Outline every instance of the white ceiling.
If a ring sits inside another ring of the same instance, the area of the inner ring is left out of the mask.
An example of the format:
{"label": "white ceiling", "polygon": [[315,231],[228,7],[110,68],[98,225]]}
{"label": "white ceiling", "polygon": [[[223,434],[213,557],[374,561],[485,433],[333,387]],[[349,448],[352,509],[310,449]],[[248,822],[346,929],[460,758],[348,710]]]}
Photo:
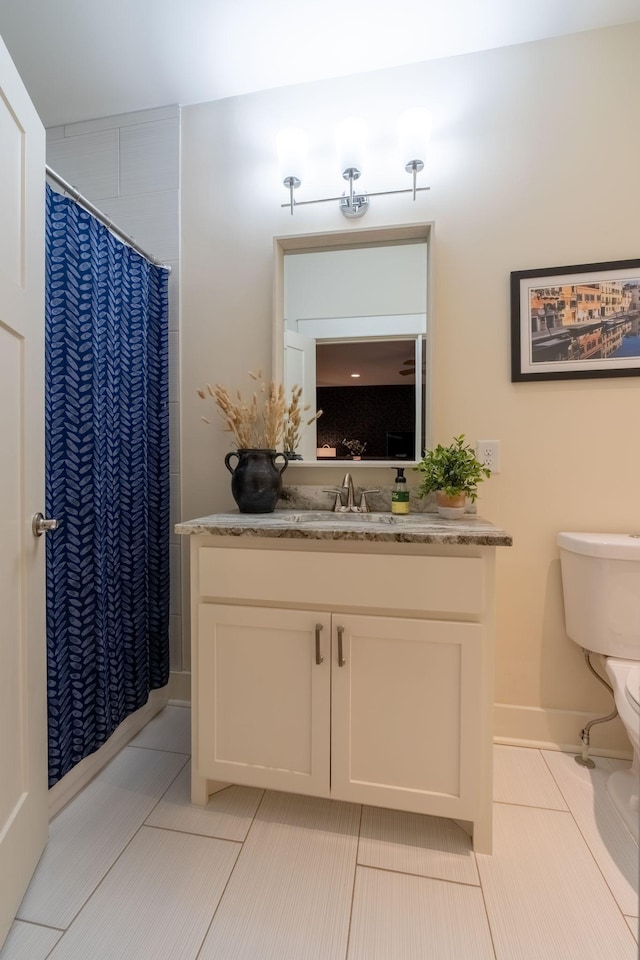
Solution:
{"label": "white ceiling", "polygon": [[46,127],[175,103],[187,104],[217,99],[280,86],[347,75],[640,20],[640,0],[403,0],[399,3],[388,0],[270,0],[0,0],[0,31]]}
{"label": "white ceiling", "polygon": [[[413,341],[402,340],[394,341],[357,341],[334,343],[316,343],[316,377],[318,386],[343,386],[350,387],[387,385],[396,384],[413,386],[415,382],[415,346]],[[360,373],[359,378],[351,378],[354,372]]]}

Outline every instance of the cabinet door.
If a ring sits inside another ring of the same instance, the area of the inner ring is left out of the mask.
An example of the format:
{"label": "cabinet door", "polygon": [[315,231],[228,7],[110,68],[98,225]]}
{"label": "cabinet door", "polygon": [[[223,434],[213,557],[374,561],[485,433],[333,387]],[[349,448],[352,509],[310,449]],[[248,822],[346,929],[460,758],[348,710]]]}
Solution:
{"label": "cabinet door", "polygon": [[201,603],[198,609],[198,644],[197,715],[198,733],[195,762],[200,777],[321,796],[329,793],[330,657],[330,618],[329,614],[281,609],[254,608]]}
{"label": "cabinet door", "polygon": [[[480,624],[343,615],[333,617],[332,688],[332,797],[422,813],[473,820],[478,806],[481,682],[483,629]],[[339,641],[342,645],[343,663],[340,667]]]}

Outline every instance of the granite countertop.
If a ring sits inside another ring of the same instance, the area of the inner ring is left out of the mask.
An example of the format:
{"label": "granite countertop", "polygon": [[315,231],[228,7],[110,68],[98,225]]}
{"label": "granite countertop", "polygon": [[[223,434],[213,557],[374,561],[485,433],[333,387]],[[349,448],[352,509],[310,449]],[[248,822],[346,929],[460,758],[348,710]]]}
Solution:
{"label": "granite countertop", "polygon": [[317,540],[337,540],[383,542],[469,544],[495,546],[512,546],[512,538],[508,533],[479,516],[468,513],[460,520],[446,520],[434,513],[421,513],[402,516],[380,512],[359,514],[312,510],[277,509],[271,514],[220,513],[177,524],[174,532],[185,535],[206,534],[221,536],[245,536]]}

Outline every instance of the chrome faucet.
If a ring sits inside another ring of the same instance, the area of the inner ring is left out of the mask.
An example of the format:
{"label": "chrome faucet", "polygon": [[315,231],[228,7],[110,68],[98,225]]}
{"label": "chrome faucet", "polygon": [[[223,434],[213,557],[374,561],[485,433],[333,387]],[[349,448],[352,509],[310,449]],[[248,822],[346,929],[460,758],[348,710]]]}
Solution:
{"label": "chrome faucet", "polygon": [[344,495],[346,490],[346,507],[347,511],[352,512],[356,509],[355,504],[355,492],[351,475],[350,473],[346,473],[342,482],[342,489],[341,502],[344,503]]}
{"label": "chrome faucet", "polygon": [[357,513],[365,513],[370,511],[366,499],[367,494],[380,492],[378,489],[368,489],[361,492],[358,506],[356,503],[356,496],[353,481],[350,473],[346,473],[343,479],[340,487],[335,487],[323,490],[324,492],[335,494],[335,500],[333,508],[333,512],[340,513],[352,512]]}

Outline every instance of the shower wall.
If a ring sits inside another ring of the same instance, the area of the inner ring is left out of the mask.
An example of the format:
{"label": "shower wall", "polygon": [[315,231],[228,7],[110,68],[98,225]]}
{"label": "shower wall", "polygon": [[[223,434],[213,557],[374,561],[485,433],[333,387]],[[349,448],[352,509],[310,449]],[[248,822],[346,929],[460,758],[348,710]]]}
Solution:
{"label": "shower wall", "polygon": [[[82,122],[47,129],[47,163],[107,215],[126,233],[134,238],[144,249],[172,267],[169,283],[169,324],[171,483],[171,529],[180,518],[179,399],[179,180],[180,108],[176,105]],[[171,533],[171,602],[170,633],[172,673],[178,673],[183,669],[180,538]]]}

